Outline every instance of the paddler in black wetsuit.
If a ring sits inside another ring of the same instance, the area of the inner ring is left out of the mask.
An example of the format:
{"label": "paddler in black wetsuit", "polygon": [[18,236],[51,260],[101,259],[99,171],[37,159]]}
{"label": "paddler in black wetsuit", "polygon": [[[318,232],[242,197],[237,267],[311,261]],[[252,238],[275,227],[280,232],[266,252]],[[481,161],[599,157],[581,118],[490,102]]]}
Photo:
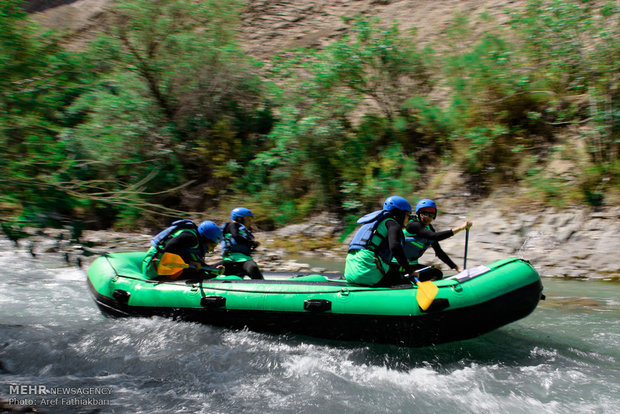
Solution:
{"label": "paddler in black wetsuit", "polygon": [[224,273],[228,275],[248,276],[252,279],[264,279],[263,275],[258,266],[251,256],[253,251],[259,246],[259,242],[255,240],[251,230],[253,222],[253,213],[248,208],[242,207],[236,207],[231,212],[231,222],[226,223],[223,227],[223,239],[221,244],[222,250],[222,261],[217,264],[224,266]]}
{"label": "paddler in black wetsuit", "polygon": [[[472,221],[465,221],[461,226],[448,230],[436,232],[431,223],[436,218],[437,212],[437,207],[435,201],[428,199],[422,199],[417,203],[415,211],[416,215],[412,217],[404,232],[405,240],[405,253],[409,263],[415,271],[427,267],[419,263],[418,260],[430,246],[432,247],[437,257],[451,268],[459,272],[464,270],[455,264],[440,246],[439,241],[446,239],[463,230],[468,229],[472,226]],[[443,273],[439,269],[431,268],[426,271],[420,273],[419,280],[439,280],[443,278]]]}

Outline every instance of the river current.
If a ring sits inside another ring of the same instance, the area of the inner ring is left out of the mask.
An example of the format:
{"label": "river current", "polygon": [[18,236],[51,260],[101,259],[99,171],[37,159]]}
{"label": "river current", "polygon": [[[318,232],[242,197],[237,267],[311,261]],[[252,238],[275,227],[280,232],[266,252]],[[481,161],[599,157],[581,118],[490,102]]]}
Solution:
{"label": "river current", "polygon": [[85,268],[68,267],[56,257],[34,258],[0,238],[0,333],[0,398],[17,409],[32,405],[47,413],[489,413],[616,413],[620,404],[620,284],[612,282],[543,279],[547,298],[529,317],[475,339],[425,348],[403,348],[392,346],[329,341],[297,336],[271,335],[154,318],[113,319],[104,317],[95,305],[86,286]]}

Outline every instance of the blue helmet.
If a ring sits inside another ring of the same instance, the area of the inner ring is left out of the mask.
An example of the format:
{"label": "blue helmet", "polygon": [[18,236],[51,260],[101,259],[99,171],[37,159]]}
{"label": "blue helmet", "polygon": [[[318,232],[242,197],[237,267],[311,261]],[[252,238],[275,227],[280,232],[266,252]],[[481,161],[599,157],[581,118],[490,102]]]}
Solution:
{"label": "blue helmet", "polygon": [[231,212],[231,220],[235,221],[239,218],[241,218],[247,216],[253,217],[253,215],[251,211],[247,208],[241,207],[235,207]]}
{"label": "blue helmet", "polygon": [[390,196],[385,200],[383,208],[384,211],[393,211],[395,210],[406,211],[410,213],[412,212],[412,208],[409,202],[405,198],[398,196]]}
{"label": "blue helmet", "polygon": [[436,217],[437,212],[437,208],[436,204],[433,200],[429,199],[421,199],[416,205],[416,211],[415,209],[416,214],[418,214],[420,210],[424,209],[429,210],[433,210]]}
{"label": "blue helmet", "polygon": [[198,227],[198,232],[206,239],[215,243],[221,242],[222,237],[222,231],[218,225],[211,221],[202,221]]}

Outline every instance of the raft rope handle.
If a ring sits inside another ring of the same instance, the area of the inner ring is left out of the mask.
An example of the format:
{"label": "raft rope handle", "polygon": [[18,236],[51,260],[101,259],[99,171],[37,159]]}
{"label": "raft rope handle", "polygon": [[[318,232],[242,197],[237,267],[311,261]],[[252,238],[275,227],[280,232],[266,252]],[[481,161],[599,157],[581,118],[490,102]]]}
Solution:
{"label": "raft rope handle", "polygon": [[[114,270],[115,276],[155,284],[170,283],[165,281],[160,281],[145,279],[119,274],[107,255],[104,255],[110,266]],[[227,289],[215,287],[210,287],[209,290],[228,292],[256,293],[271,294],[280,294],[283,292],[248,290],[243,290]],[[331,291],[321,291],[311,292],[313,291],[285,292],[288,294],[321,294],[340,293],[342,289]],[[397,289],[399,290],[412,289],[416,286],[410,285],[403,285],[403,288],[387,288],[393,290]],[[199,283],[201,294],[205,296],[203,283],[205,279],[201,279]],[[376,291],[377,288],[355,290],[352,292],[367,292]]]}
{"label": "raft rope handle", "polygon": [[[155,284],[168,283],[165,281],[158,281],[133,277],[119,274],[110,261],[107,255],[104,255],[114,272],[116,276],[139,281]],[[226,289],[214,287],[210,287],[209,290],[228,292],[258,293],[269,294],[281,294],[282,292],[259,291],[253,290],[242,290]],[[305,294],[338,293],[342,291],[342,289],[332,291],[302,292],[285,292],[289,294]],[[497,267],[499,268],[517,261],[527,262],[524,260],[516,258]],[[367,289],[355,290],[352,292],[365,292],[376,291],[377,288],[371,288]],[[413,285],[403,285],[404,287],[398,289],[398,290],[418,288],[412,284]],[[201,293],[204,294],[204,288],[202,284],[205,279],[200,279],[200,285]],[[437,286],[440,288],[444,288],[452,287],[453,283],[445,286]],[[387,289],[393,290],[396,288],[388,288]]]}
{"label": "raft rope handle", "polygon": [[[226,292],[252,293],[273,294],[282,294],[283,292],[279,291],[267,291],[251,290],[229,289],[214,287],[210,287],[206,290],[212,290]],[[387,288],[374,288],[355,290],[349,292],[373,292],[379,289],[388,290],[404,290],[418,288],[413,285],[401,285],[404,287],[394,288],[395,287]],[[161,284],[172,283],[165,281],[155,281],[146,279],[142,279],[124,275],[115,272],[116,276],[125,278],[154,284],[154,285]],[[341,293],[342,288],[338,290],[328,291],[300,291],[284,292],[290,294],[320,294],[324,293],[328,294],[333,293]],[[199,285],[202,294],[205,295],[204,291],[205,289],[203,285],[204,280],[200,280]],[[176,285],[179,283],[173,283]],[[444,287],[450,287],[450,285]]]}
{"label": "raft rope handle", "polygon": [[[210,290],[226,292],[252,293],[273,294],[281,294],[284,292],[278,291],[267,291],[251,290],[229,289],[214,287],[210,287],[206,290]],[[320,294],[341,293],[342,288],[338,290],[328,291],[301,291],[285,292],[288,294]],[[115,272],[117,276],[125,278],[149,283],[156,284],[160,284],[171,283],[164,281],[153,281],[146,279],[142,279],[124,275]],[[378,288],[371,288],[369,289],[363,289],[352,291],[355,292],[367,292],[376,291]],[[205,288],[203,285],[204,280],[200,280],[199,285],[202,295],[207,296],[204,292]],[[415,286],[403,285],[405,287],[397,288],[400,290],[411,289]],[[390,290],[394,290],[394,288],[389,288]]]}
{"label": "raft rope handle", "polygon": [[[210,287],[206,289],[209,290],[228,292],[251,293],[274,294],[284,294],[282,293],[290,294],[323,294],[338,293],[342,292],[342,289],[331,291],[289,291],[285,292],[279,291],[271,291],[249,290],[241,290],[229,289],[214,287]],[[393,290],[404,290],[418,288],[412,285],[402,285],[403,287],[395,289],[396,288],[387,288]],[[349,291],[350,293],[359,292],[374,292],[379,288],[370,288],[368,289],[364,289]]]}
{"label": "raft rope handle", "polygon": [[[144,282],[155,284],[168,283],[165,281],[158,281],[138,278],[130,276],[119,274],[117,270],[113,265],[107,255],[104,256],[117,277],[121,277],[133,280],[143,281]],[[236,292],[259,293],[267,293],[271,294],[276,293],[281,293],[283,292],[278,292],[243,290],[226,289],[214,287],[209,289],[212,290],[230,292]],[[338,293],[342,290],[340,288],[339,290],[333,291],[306,292],[285,292],[288,293],[296,294],[303,293],[313,294],[328,293]],[[203,283],[205,279],[201,279],[199,283],[201,294],[205,296]]]}

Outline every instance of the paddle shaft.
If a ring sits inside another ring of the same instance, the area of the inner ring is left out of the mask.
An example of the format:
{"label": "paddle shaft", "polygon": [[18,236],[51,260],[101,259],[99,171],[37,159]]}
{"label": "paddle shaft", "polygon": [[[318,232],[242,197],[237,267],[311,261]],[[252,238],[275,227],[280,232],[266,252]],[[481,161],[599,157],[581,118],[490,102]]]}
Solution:
{"label": "paddle shaft", "polygon": [[469,232],[469,228],[467,228],[466,231],[465,245],[464,258],[464,262],[463,269],[465,269],[467,268],[466,263],[467,265],[467,256],[468,246]]}
{"label": "paddle shaft", "polygon": [[427,266],[423,268],[419,269],[415,271],[416,273],[420,274],[431,269],[433,269],[433,268],[432,264],[431,266]]}

